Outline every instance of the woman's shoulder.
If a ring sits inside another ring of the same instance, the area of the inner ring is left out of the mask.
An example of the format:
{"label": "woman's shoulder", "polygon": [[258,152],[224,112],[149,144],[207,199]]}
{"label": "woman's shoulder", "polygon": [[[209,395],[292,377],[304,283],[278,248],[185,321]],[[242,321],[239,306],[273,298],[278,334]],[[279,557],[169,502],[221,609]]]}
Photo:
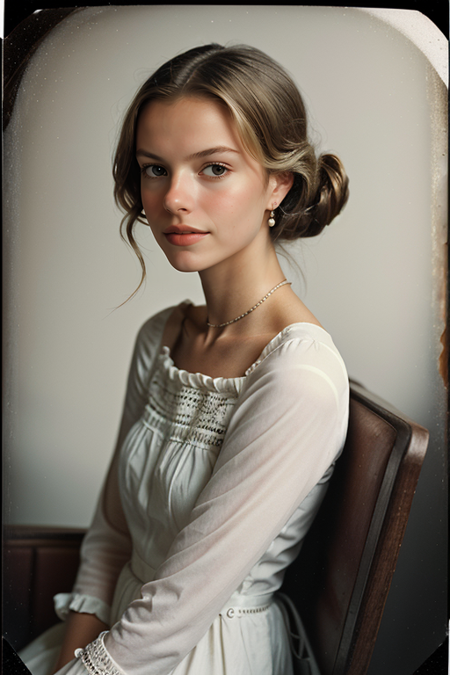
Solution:
{"label": "woman's shoulder", "polygon": [[169,318],[176,307],[171,306],[154,314],[143,323],[139,329],[136,339],[137,343],[146,344],[144,343],[159,341],[161,338],[165,327]]}
{"label": "woman's shoulder", "polygon": [[313,381],[319,382],[323,384],[327,383],[332,389],[337,389],[344,394],[348,387],[348,375],[344,361],[331,336],[323,327],[317,324],[304,322],[298,322],[287,326],[276,335],[266,346],[259,357],[246,372],[247,379],[254,380],[270,379],[274,388],[278,385],[294,391],[301,390],[305,384],[310,388]]}
{"label": "woman's shoulder", "polygon": [[144,322],[139,329],[135,341],[135,356],[137,360],[148,364],[161,349],[163,342],[163,338],[167,327],[171,322],[174,315],[182,305],[177,306],[171,306],[160,311],[153,315]]}
{"label": "woman's shoulder", "polygon": [[249,372],[265,361],[272,364],[284,356],[288,361],[320,360],[329,355],[343,363],[342,358],[330,334],[319,324],[304,322],[297,322],[286,326],[273,338],[265,346],[256,362],[249,368]]}

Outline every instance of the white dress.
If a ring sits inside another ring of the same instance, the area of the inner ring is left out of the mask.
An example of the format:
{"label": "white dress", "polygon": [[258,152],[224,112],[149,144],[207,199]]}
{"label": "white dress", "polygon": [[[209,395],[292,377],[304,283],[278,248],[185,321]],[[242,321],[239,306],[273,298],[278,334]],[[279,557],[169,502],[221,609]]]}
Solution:
{"label": "white dress", "polygon": [[[146,322],[138,335],[130,372],[119,441],[92,525],[82,545],[82,562],[72,594],[56,595],[55,606],[61,619],[70,610],[93,613],[112,628],[101,639],[94,642],[87,659],[76,658],[58,672],[62,675],[97,673],[140,675],[291,675],[292,667],[286,628],[273,594],[281,585],[285,568],[296,556],[323,497],[336,459],[344,446],[348,417],[348,380],[345,366],[327,331],[315,325],[301,322],[287,327],[272,340],[242,378],[214,378],[181,370],[174,365],[167,347],[161,346],[162,334],[172,307]],[[21,652],[33,675],[47,675],[62,635],[59,624]]]}

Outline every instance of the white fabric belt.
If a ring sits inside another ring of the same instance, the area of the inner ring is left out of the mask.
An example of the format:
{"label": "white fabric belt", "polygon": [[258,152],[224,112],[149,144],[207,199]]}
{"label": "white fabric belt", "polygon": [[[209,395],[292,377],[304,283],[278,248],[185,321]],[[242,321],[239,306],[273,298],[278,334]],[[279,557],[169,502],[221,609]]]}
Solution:
{"label": "white fabric belt", "polygon": [[229,602],[223,607],[219,613],[222,617],[233,618],[238,618],[245,615],[261,613],[270,608],[274,601],[274,594],[267,594],[260,596],[251,596],[237,595],[231,598]]}

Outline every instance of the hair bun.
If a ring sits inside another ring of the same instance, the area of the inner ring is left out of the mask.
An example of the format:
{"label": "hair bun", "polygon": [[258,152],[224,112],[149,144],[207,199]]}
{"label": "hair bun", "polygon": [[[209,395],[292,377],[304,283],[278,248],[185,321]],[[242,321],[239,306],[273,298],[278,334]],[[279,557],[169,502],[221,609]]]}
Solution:
{"label": "hair bun", "polygon": [[316,159],[312,147],[308,146],[310,151],[307,157],[309,165],[305,162],[306,152],[302,160],[302,165],[294,170],[294,185],[280,206],[281,215],[280,225],[274,239],[285,240],[294,240],[299,238],[316,236],[338,215],[345,205],[349,197],[348,178],[342,163],[336,155],[325,152]]}
{"label": "hair bun", "polygon": [[318,185],[312,205],[305,210],[305,215],[310,216],[310,222],[307,228],[302,234],[303,237],[315,236],[321,232],[325,226],[331,223],[334,218],[338,215],[348,200],[349,192],[348,186],[349,180],[347,176],[343,165],[339,158],[334,154],[324,153],[318,157]]}

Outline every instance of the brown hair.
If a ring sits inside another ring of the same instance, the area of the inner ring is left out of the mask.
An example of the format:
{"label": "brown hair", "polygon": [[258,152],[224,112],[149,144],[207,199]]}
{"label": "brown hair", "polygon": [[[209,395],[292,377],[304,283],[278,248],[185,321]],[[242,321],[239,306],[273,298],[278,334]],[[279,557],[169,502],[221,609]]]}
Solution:
{"label": "brown hair", "polygon": [[233,118],[245,149],[267,169],[268,173],[293,172],[294,184],[275,213],[275,226],[270,229],[271,240],[291,240],[318,235],[338,214],[348,200],[348,179],[341,161],[334,154],[322,154],[318,158],[307,137],[306,111],[298,89],[290,77],[279,64],[260,50],[245,45],[224,47],[216,43],[192,49],[166,62],[141,86],[129,107],[123,122],[114,160],[113,174],[115,183],[114,192],[115,202],[126,212],[121,224],[121,235],[125,239],[124,233],[139,259],[142,269],[141,285],[145,277],[145,263],[133,234],[136,221],[144,223],[140,187],[140,170],[135,155],[135,144],[138,116],[144,106],[154,100],[174,100],[188,95],[218,100],[227,107]]}

